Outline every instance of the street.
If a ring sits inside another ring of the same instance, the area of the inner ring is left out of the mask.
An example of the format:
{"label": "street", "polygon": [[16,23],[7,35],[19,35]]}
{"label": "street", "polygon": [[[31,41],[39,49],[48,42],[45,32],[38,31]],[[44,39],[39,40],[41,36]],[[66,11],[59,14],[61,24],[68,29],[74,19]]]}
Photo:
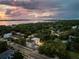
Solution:
{"label": "street", "polygon": [[32,50],[31,50],[28,48],[18,44],[12,42],[8,42],[8,44],[16,50],[17,50],[24,55],[25,58],[29,57],[29,56],[34,58],[35,59],[50,59],[50,58],[43,55],[41,55],[37,53],[36,53]]}

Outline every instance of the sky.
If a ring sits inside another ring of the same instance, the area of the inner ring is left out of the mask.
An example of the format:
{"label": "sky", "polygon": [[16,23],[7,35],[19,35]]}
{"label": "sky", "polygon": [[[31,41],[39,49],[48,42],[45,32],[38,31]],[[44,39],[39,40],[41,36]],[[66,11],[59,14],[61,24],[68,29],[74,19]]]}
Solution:
{"label": "sky", "polygon": [[33,20],[35,21],[42,20],[59,19],[57,20],[62,19],[68,19],[66,20],[71,19],[78,19],[79,17],[79,0],[0,0],[0,19],[2,20],[6,19],[7,20],[12,20],[10,19],[18,20],[16,19],[21,20],[23,19],[26,20],[24,19],[32,21],[30,20],[34,21]]}

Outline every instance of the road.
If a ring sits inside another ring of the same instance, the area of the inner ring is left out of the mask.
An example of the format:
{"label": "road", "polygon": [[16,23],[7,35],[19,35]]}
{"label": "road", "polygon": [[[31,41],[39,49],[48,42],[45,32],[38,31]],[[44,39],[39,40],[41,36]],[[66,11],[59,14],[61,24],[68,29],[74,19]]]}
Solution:
{"label": "road", "polygon": [[28,56],[35,58],[33,59],[51,59],[49,57],[39,54],[28,48],[18,44],[12,42],[8,42],[8,44],[16,50],[20,50],[18,51],[23,54],[26,59]]}
{"label": "road", "polygon": [[11,59],[12,55],[14,54],[14,50],[13,50],[10,49],[6,51],[0,54],[0,59],[9,59],[7,58]]}

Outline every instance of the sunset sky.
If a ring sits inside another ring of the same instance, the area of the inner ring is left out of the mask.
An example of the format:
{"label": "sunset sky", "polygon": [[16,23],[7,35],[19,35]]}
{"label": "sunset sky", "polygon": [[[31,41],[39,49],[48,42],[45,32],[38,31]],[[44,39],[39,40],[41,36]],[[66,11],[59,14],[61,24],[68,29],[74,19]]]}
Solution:
{"label": "sunset sky", "polygon": [[16,19],[14,20],[19,19],[34,20],[38,20],[36,21],[40,20],[53,19],[51,20],[56,19],[78,19],[79,17],[79,0],[0,0],[0,19],[2,20],[7,19],[5,20],[9,19],[7,20]]}

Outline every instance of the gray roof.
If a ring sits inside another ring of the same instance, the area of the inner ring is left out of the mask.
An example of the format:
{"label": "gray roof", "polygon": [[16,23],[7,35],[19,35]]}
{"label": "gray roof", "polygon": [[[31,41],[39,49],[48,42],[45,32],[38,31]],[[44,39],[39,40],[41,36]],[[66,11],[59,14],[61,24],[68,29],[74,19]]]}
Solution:
{"label": "gray roof", "polygon": [[6,51],[1,54],[0,55],[0,59],[12,59],[9,57],[12,57],[10,56],[14,54],[14,51],[10,49]]}

